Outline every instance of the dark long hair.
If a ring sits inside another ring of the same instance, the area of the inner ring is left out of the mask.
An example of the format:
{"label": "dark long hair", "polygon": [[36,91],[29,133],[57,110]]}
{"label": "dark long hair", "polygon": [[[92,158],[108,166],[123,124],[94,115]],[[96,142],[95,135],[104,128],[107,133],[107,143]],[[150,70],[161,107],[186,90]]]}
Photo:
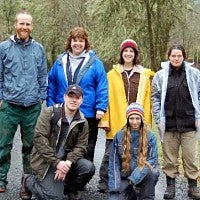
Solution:
{"label": "dark long hair", "polygon": [[[133,66],[135,65],[137,65],[141,62],[139,62],[139,58],[138,51],[137,50],[133,48],[135,55],[134,59],[133,60],[133,64],[132,62]],[[120,55],[117,62],[122,65],[125,63],[124,58],[123,60],[122,54],[124,50],[124,48],[120,53]]]}

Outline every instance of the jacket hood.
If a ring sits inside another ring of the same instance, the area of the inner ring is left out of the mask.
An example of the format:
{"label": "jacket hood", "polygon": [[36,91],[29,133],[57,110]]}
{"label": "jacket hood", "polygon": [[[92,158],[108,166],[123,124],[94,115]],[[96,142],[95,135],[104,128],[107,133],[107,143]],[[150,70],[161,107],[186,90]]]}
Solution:
{"label": "jacket hood", "polygon": [[[15,38],[14,40],[15,35],[11,35],[10,38],[10,40],[14,42],[15,44],[16,42]],[[30,43],[32,43],[34,40],[33,38],[32,40],[32,36],[30,41],[29,39]],[[29,44],[29,42],[24,42],[28,44]]]}
{"label": "jacket hood", "polygon": [[[57,61],[61,64],[63,64],[63,57],[68,53],[66,51],[64,52],[58,56]],[[90,58],[94,56],[95,54],[96,56],[96,52],[92,50],[90,50],[88,51]]]}
{"label": "jacket hood", "polygon": [[[123,66],[120,64],[115,64],[117,65],[113,65],[113,69],[120,73],[122,73],[124,70]],[[137,65],[136,68],[135,66],[133,71],[135,72],[142,73],[144,69],[145,68],[141,65]]]}

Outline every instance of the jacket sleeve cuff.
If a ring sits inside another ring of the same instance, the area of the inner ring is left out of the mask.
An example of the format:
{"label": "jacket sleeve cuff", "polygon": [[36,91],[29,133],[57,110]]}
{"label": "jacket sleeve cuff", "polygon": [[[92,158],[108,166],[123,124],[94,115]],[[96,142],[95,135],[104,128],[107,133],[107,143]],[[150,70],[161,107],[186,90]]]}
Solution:
{"label": "jacket sleeve cuff", "polygon": [[58,163],[62,160],[58,159],[52,163],[52,166],[56,168],[58,164]]}
{"label": "jacket sleeve cuff", "polygon": [[103,121],[105,120],[100,120],[99,124],[98,125],[99,128],[104,127],[109,127],[109,122],[107,120]]}
{"label": "jacket sleeve cuff", "polygon": [[149,171],[149,170],[146,166],[140,171],[139,167],[135,168],[135,169],[131,174],[128,179],[135,185],[139,184],[145,177],[148,173]]}

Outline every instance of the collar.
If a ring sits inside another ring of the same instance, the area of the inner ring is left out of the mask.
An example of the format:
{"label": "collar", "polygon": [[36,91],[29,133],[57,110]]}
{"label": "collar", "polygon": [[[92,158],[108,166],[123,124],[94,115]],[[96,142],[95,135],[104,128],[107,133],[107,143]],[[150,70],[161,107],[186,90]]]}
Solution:
{"label": "collar", "polygon": [[[137,65],[133,67],[131,71],[131,74],[136,73],[140,73],[141,75],[143,68],[141,65]],[[121,73],[125,71],[123,67],[123,65],[119,64],[118,65]]]}
{"label": "collar", "polygon": [[179,70],[177,70],[173,67],[171,63],[170,62],[169,73],[170,75],[175,73],[179,73],[179,74],[183,72],[184,70],[185,72],[185,66],[183,62],[180,68],[177,69]]}
{"label": "collar", "polygon": [[[72,120],[72,121],[76,121],[80,119],[81,119],[81,114],[80,116],[79,108],[74,115],[73,119]],[[63,102],[62,108],[62,112],[61,117],[62,115],[62,121],[67,121],[65,114],[64,104]]]}
{"label": "collar", "polygon": [[32,37],[30,36],[28,41],[24,41],[24,40],[20,38],[21,39],[17,38],[17,35],[14,35],[14,39],[17,44],[24,45],[26,46],[30,44],[32,40]]}
{"label": "collar", "polygon": [[74,59],[79,59],[87,56],[87,53],[85,49],[81,54],[77,56],[73,54],[71,53],[73,52],[68,51],[70,52],[68,52],[70,57]]}

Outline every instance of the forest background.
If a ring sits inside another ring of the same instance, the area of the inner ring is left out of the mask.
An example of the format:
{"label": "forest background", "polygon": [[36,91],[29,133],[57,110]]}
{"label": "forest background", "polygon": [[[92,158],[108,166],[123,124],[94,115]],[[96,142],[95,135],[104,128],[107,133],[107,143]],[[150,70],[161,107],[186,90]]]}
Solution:
{"label": "forest background", "polygon": [[66,38],[68,36],[70,29],[76,26],[83,26],[88,32],[92,47],[97,53],[105,65],[107,71],[111,69],[119,54],[119,48],[122,41],[128,38],[134,39],[137,43],[139,47],[140,61],[142,65],[155,71],[159,69],[161,61],[166,60],[166,52],[169,46],[174,43],[179,43],[184,45],[187,53],[187,60],[193,62],[196,67],[200,67],[200,0],[0,0],[0,42],[6,39],[11,35],[15,33],[14,26],[14,21],[16,13],[22,9],[26,9],[32,14],[34,27],[32,35],[34,39],[42,43],[46,50],[49,69],[58,55],[64,51]]}
{"label": "forest background", "polygon": [[[15,15],[19,10],[26,9],[33,15],[33,38],[42,43],[46,50],[49,70],[58,55],[64,51],[66,38],[68,36],[70,29],[76,26],[82,26],[87,30],[92,47],[104,63],[106,70],[109,71],[116,62],[119,55],[120,45],[123,40],[130,38],[137,42],[139,49],[140,63],[146,67],[151,69],[156,72],[160,67],[160,62],[167,60],[166,53],[169,46],[175,43],[184,45],[187,55],[187,60],[194,63],[194,66],[200,69],[200,0],[0,0],[0,42],[7,39],[11,35],[15,33],[14,26]],[[162,154],[161,145],[159,141],[158,145],[159,153],[159,159],[162,159]],[[158,137],[157,129],[154,123],[153,130]],[[199,144],[199,154],[200,152],[200,142]]]}

